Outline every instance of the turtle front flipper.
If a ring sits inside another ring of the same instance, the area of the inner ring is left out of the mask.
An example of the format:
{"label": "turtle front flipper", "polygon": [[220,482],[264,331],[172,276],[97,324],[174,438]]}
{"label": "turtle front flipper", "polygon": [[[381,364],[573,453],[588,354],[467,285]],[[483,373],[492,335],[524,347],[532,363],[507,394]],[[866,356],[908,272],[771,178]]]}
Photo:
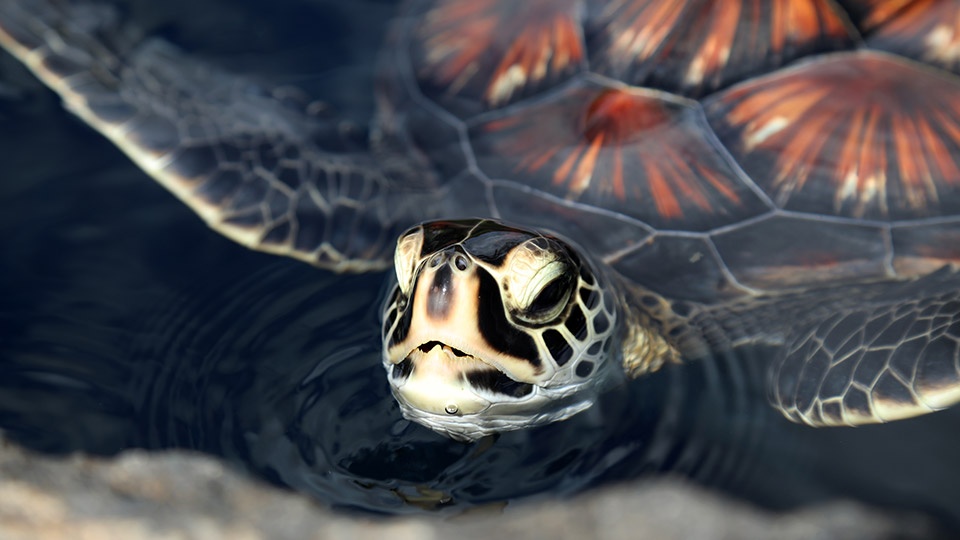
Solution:
{"label": "turtle front flipper", "polygon": [[912,417],[942,409],[960,402],[960,270],[948,267],[918,280],[891,285],[883,295],[861,307],[839,309],[834,314],[807,325],[799,325],[787,340],[771,370],[769,388],[771,403],[792,420],[815,426],[857,425],[883,422]]}
{"label": "turtle front flipper", "polygon": [[182,200],[218,232],[253,249],[294,257],[336,271],[362,271],[389,267],[396,237],[410,224],[428,216],[436,192],[405,178],[402,163],[393,168],[365,154],[347,154],[326,150],[324,135],[329,139],[331,121],[317,118],[275,97],[269,89],[186,56],[169,43],[156,39],[138,40],[133,31],[118,24],[112,9],[92,2],[0,1],[0,43],[60,96],[70,110],[122,149],[134,162]]}

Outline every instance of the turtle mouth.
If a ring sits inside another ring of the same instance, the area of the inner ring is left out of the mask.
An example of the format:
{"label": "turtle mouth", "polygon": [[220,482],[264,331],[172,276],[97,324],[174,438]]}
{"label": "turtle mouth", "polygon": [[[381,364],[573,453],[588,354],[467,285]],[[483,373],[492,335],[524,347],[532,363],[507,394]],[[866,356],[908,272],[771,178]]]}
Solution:
{"label": "turtle mouth", "polygon": [[400,382],[408,379],[416,374],[422,378],[428,371],[430,377],[461,385],[465,384],[482,394],[493,394],[515,398],[521,398],[533,392],[533,385],[512,378],[495,365],[449,344],[434,339],[423,343],[414,348],[399,362],[394,364],[391,371],[394,380]]}
{"label": "turtle mouth", "polygon": [[399,381],[407,378],[413,373],[415,364],[426,355],[431,354],[436,347],[440,347],[442,352],[447,354],[448,357],[462,359],[465,364],[472,364],[476,366],[484,366],[493,367],[474,356],[467,353],[455,347],[443,343],[439,341],[433,340],[424,343],[414,348],[400,361],[393,364],[392,373],[393,378]]}
{"label": "turtle mouth", "polygon": [[473,355],[466,353],[455,347],[448,345],[436,340],[432,340],[420,345],[415,349],[422,352],[427,353],[435,347],[439,346],[448,350],[458,357],[466,357],[476,359]]}

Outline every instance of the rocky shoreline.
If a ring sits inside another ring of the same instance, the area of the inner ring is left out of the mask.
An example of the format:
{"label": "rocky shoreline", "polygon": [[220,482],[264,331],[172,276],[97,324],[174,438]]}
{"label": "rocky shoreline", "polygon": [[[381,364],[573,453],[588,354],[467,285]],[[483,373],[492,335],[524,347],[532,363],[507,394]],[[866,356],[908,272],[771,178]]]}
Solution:
{"label": "rocky shoreline", "polygon": [[269,486],[239,474],[217,460],[203,455],[174,451],[151,453],[135,449],[108,460],[80,455],[58,458],[33,454],[8,441],[0,440],[0,538],[12,540],[29,539],[271,539],[379,538],[428,540],[434,538],[548,538],[653,539],[687,538],[710,539],[897,539],[946,537],[929,518],[917,515],[900,515],[844,501],[780,514],[763,511],[677,481],[661,480],[622,485],[589,493],[567,501],[547,500],[474,511],[451,519],[409,518],[375,518],[340,513],[321,506],[303,496]]}

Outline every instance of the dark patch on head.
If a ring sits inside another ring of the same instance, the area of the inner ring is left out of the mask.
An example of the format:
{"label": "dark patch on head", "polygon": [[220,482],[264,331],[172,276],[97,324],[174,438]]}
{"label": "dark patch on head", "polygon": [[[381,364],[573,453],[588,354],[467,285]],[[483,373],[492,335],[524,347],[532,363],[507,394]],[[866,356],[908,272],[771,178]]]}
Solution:
{"label": "dark patch on head", "polygon": [[586,377],[590,375],[593,371],[594,367],[594,363],[589,361],[582,361],[577,365],[575,370],[576,374],[580,377]]}
{"label": "dark patch on head", "polygon": [[593,275],[589,270],[586,265],[580,265],[580,277],[586,284],[590,285],[594,285],[595,281]]}
{"label": "dark patch on head", "polygon": [[580,255],[577,250],[565,242],[552,236],[547,236],[550,240],[560,247],[568,256],[575,267],[581,270],[583,270],[585,266],[582,262]]}
{"label": "dark patch on head", "polygon": [[427,304],[427,312],[430,317],[437,318],[445,318],[449,312],[454,295],[454,287],[452,277],[453,276],[451,267],[446,264],[436,271],[428,291]]}
{"label": "dark patch on head", "polygon": [[588,348],[586,352],[590,355],[595,356],[600,353],[603,343],[602,341],[596,341]]}
{"label": "dark patch on head", "polygon": [[529,233],[513,230],[489,230],[472,236],[463,242],[464,249],[475,258],[492,265],[501,266],[508,253],[519,245],[533,237]]}
{"label": "dark patch on head", "polygon": [[470,372],[466,374],[467,381],[475,387],[517,398],[522,397],[531,393],[534,387],[530,384],[513,380],[498,370],[483,370]]}
{"label": "dark patch on head", "polygon": [[[405,340],[409,331],[412,319],[412,309],[405,309],[402,313],[395,328],[389,345],[392,346]],[[399,302],[402,300],[399,288],[397,290],[396,301]],[[417,285],[415,282],[410,295],[415,295]]]}
{"label": "dark patch on head", "polygon": [[588,310],[592,310],[599,304],[600,294],[596,290],[585,287],[581,287],[579,291],[579,295],[582,301]]}
{"label": "dark patch on head", "polygon": [[599,334],[605,332],[609,327],[609,320],[605,314],[601,310],[594,319],[593,323],[594,327],[594,331]]}
{"label": "dark patch on head", "polygon": [[499,351],[530,361],[536,368],[540,368],[541,364],[534,341],[530,335],[519,330],[509,323],[506,318],[498,284],[490,274],[478,267],[477,274],[479,281],[478,323],[479,329],[483,337],[490,346]]}
{"label": "dark patch on head", "polygon": [[424,256],[430,253],[436,252],[463,241],[467,236],[474,222],[444,221],[437,221],[422,225],[423,233],[423,243],[421,247],[420,257]]}
{"label": "dark patch on head", "polygon": [[536,233],[504,225],[493,220],[461,220],[459,221],[438,221],[422,224],[424,238],[420,255],[422,256],[445,249],[455,244],[462,244],[465,250],[478,259],[487,263],[500,266],[509,251],[524,241],[538,236]]}
{"label": "dark patch on head", "polygon": [[578,305],[574,305],[571,310],[567,318],[565,325],[570,332],[570,333],[574,335],[578,341],[583,341],[587,334],[587,323],[582,311]]}
{"label": "dark patch on head", "polygon": [[526,229],[509,226],[497,221],[488,219],[483,219],[479,220],[464,220],[463,223],[472,223],[472,230],[471,237],[493,232],[498,232],[503,231],[521,233],[529,237],[538,236],[538,234]]}
{"label": "dark patch on head", "polygon": [[558,366],[563,366],[571,359],[573,351],[570,345],[558,331],[554,329],[547,329],[542,335],[544,341],[551,355]]}
{"label": "dark patch on head", "polygon": [[400,379],[407,378],[413,372],[414,368],[413,363],[408,356],[404,360],[397,364],[394,364],[392,370],[392,377],[395,379]]}

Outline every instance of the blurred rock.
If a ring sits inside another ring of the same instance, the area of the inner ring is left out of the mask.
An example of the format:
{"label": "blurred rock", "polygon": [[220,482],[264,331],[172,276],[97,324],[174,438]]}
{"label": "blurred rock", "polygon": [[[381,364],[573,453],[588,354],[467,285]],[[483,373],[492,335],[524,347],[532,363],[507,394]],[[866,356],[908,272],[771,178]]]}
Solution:
{"label": "blurred rock", "polygon": [[209,457],[181,452],[150,453],[132,450],[110,460],[78,456],[61,459],[33,455],[0,438],[0,538],[5,540],[48,539],[314,539],[337,538],[409,540],[510,538],[687,539],[854,539],[933,538],[939,534],[934,523],[919,515],[892,515],[845,502],[782,514],[765,512],[675,481],[659,480],[596,491],[568,501],[543,501],[512,505],[505,510],[482,510],[449,519],[409,518],[382,519],[337,513],[296,494],[270,487],[249,479]]}

